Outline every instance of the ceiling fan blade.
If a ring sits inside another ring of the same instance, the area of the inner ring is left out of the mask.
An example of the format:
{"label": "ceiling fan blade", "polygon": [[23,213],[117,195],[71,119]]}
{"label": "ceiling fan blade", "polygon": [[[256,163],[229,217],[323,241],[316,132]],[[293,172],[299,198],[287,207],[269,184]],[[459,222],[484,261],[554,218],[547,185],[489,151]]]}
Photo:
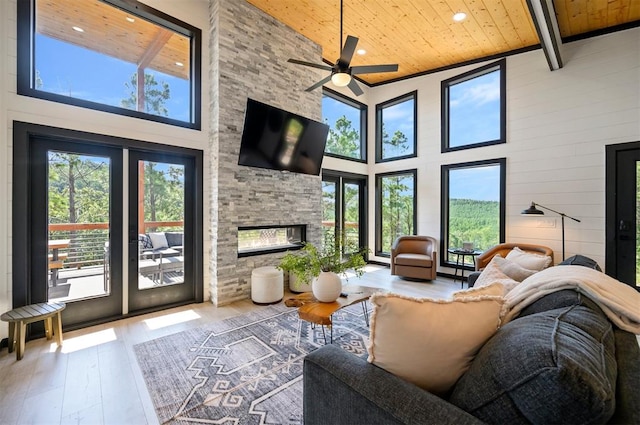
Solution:
{"label": "ceiling fan blade", "polygon": [[342,49],[340,57],[338,63],[341,67],[348,68],[352,58],[355,52],[356,47],[359,40],[358,38],[350,35],[348,35],[343,48]]}
{"label": "ceiling fan blade", "polygon": [[331,66],[318,64],[299,60],[295,59],[288,59],[287,63],[288,62],[301,65],[312,67],[319,69],[330,71],[332,71],[333,68]]}
{"label": "ceiling fan blade", "polygon": [[329,75],[308,88],[305,91],[309,92],[314,90],[319,87],[331,80],[331,75]]}
{"label": "ceiling fan blade", "polygon": [[351,75],[362,74],[372,73],[391,72],[395,72],[399,69],[397,64],[386,64],[384,65],[375,65],[355,66],[351,68]]}
{"label": "ceiling fan blade", "polygon": [[352,78],[348,85],[348,88],[357,96],[359,96],[364,93],[363,92],[361,88],[359,86],[354,78]]}

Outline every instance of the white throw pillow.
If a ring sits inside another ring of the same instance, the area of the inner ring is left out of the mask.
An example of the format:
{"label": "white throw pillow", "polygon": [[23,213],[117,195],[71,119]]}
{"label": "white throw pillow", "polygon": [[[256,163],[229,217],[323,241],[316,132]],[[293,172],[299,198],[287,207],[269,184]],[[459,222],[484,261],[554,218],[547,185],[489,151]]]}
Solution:
{"label": "white throw pillow", "polygon": [[455,300],[436,300],[427,298],[417,299],[394,294],[375,294],[370,298],[373,305],[368,361],[412,383],[437,395],[445,395],[469,367],[475,356],[484,343],[496,332],[500,324],[500,314],[503,302],[502,297],[474,297]]}
{"label": "white throw pillow", "polygon": [[149,236],[151,240],[154,249],[168,248],[168,244],[165,233],[161,232],[162,233],[149,233]]}
{"label": "white throw pillow", "polygon": [[481,273],[475,283],[473,288],[487,286],[497,282],[504,286],[504,293],[508,292],[521,282],[510,277],[501,270],[497,263],[496,258],[499,256],[495,256],[487,266]]}
{"label": "white throw pillow", "polygon": [[542,270],[546,268],[551,264],[552,260],[550,256],[543,255],[530,253],[522,251],[520,248],[516,247],[506,255],[506,259],[515,262],[526,269],[538,271]]}
{"label": "white throw pillow", "polygon": [[531,270],[526,268],[522,266],[516,262],[503,258],[497,254],[492,260],[503,273],[509,277],[517,281],[517,282],[521,282],[528,277],[539,271],[537,270]]}

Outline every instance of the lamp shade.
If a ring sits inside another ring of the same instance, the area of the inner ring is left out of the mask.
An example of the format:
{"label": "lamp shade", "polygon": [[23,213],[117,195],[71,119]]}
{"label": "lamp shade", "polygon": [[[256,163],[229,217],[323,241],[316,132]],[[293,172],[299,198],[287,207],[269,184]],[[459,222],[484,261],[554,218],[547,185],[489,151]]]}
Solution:
{"label": "lamp shade", "polygon": [[544,213],[543,211],[536,208],[536,204],[532,202],[529,208],[522,211],[521,214],[524,215],[544,215]]}
{"label": "lamp shade", "polygon": [[347,73],[341,72],[337,72],[332,75],[331,80],[334,85],[338,87],[343,87],[347,86],[350,82],[351,81],[351,77],[352,76]]}

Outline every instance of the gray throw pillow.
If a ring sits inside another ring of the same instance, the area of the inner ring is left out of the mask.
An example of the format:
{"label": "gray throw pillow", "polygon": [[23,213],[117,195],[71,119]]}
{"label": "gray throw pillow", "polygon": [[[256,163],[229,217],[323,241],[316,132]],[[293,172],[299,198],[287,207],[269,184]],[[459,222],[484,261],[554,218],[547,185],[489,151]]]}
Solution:
{"label": "gray throw pillow", "polygon": [[470,368],[456,384],[449,401],[487,423],[509,424],[526,423],[607,423],[615,411],[615,390],[617,371],[612,325],[601,312],[592,309],[585,305],[574,305],[521,317],[503,326],[481,349]]}

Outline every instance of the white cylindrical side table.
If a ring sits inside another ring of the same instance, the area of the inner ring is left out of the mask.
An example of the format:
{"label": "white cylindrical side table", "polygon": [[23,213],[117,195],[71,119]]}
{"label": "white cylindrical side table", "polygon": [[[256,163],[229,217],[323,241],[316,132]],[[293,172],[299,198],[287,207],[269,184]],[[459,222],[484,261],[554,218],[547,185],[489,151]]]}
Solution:
{"label": "white cylindrical side table", "polygon": [[272,266],[258,267],[252,271],[251,282],[251,295],[252,301],[256,304],[272,304],[280,302],[284,296],[284,285],[283,272]]}

